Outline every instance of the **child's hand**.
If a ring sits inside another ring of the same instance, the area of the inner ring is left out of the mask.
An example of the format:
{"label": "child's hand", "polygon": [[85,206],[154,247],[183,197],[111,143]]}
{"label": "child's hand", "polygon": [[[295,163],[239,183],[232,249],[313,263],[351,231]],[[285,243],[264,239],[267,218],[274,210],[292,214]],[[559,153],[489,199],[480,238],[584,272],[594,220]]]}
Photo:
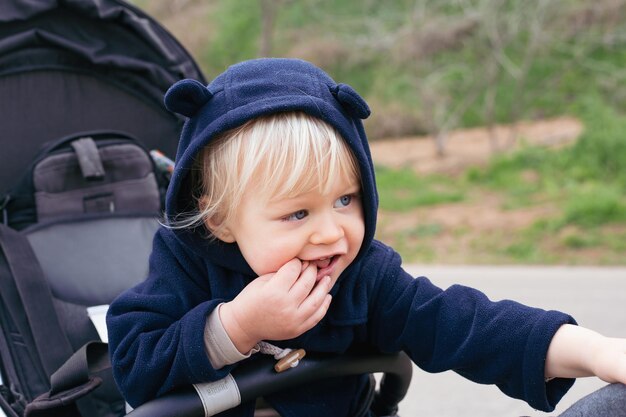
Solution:
{"label": "child's hand", "polygon": [[570,325],[564,325],[557,332],[553,338],[549,348],[546,363],[546,377],[566,377],[573,378],[587,376],[596,376],[609,383],[620,382],[626,384],[626,339],[608,338],[586,328]]}
{"label": "child's hand", "polygon": [[601,379],[610,383],[620,382],[626,384],[626,339],[610,338],[604,338],[603,342],[599,344],[593,362],[593,373]]}
{"label": "child's hand", "polygon": [[330,277],[325,277],[316,283],[317,269],[315,265],[293,259],[287,263],[276,272],[258,277],[244,288],[235,299],[222,305],[219,312],[224,328],[239,351],[244,354],[254,347],[260,340],[284,340],[296,337],[315,326],[325,316],[331,301],[330,286]]}

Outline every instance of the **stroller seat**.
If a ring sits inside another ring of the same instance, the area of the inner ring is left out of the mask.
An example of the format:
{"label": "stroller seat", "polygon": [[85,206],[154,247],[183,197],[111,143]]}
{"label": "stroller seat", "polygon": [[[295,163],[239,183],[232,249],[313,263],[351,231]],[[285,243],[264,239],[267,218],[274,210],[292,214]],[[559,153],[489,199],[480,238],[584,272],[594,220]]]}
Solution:
{"label": "stroller seat", "polygon": [[[33,169],[36,154],[60,138],[90,136],[105,132],[110,136],[136,138],[143,147],[171,157],[175,152],[183,120],[165,109],[162,102],[164,93],[171,84],[183,78],[193,78],[204,82],[204,76],[193,59],[177,40],[159,24],[134,6],[118,0],[37,1],[10,0],[0,3],[0,93],[5,99],[0,102],[0,148],[0,218],[11,241],[24,239],[24,248],[36,262],[30,262],[30,272],[43,276],[43,283],[18,285],[13,281],[15,268],[25,268],[24,253],[17,254],[22,261],[13,269],[7,262],[6,243],[0,252],[0,277],[2,296],[0,302],[0,339],[2,395],[13,407],[3,413],[22,416],[24,405],[50,389],[50,376],[70,356],[88,341],[100,339],[86,308],[109,303],[118,293],[145,278],[153,233],[157,228],[166,182],[151,160],[145,171],[154,171],[154,187],[146,200],[153,205],[137,210],[122,210],[119,200],[113,213],[101,211],[113,202],[102,193],[84,201],[85,213],[68,213],[56,217],[46,210],[32,211],[34,195],[21,196],[16,190],[24,190],[18,179]],[[56,184],[50,184],[45,193],[55,191]],[[61,206],[51,201],[52,211]],[[73,184],[68,184],[67,191],[70,195]],[[23,298],[29,308],[24,311]],[[107,177],[106,182],[116,182]]]}

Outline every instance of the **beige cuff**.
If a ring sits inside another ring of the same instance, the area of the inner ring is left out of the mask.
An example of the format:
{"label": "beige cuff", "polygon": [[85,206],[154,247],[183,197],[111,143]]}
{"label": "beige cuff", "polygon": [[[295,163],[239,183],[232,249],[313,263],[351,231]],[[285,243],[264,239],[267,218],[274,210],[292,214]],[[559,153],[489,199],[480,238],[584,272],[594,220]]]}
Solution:
{"label": "beige cuff", "polygon": [[205,349],[209,359],[214,369],[219,369],[223,367],[240,361],[249,357],[260,350],[257,345],[250,351],[242,355],[234,345],[226,332],[219,316],[219,310],[222,304],[215,308],[207,318],[204,333],[204,339]]}

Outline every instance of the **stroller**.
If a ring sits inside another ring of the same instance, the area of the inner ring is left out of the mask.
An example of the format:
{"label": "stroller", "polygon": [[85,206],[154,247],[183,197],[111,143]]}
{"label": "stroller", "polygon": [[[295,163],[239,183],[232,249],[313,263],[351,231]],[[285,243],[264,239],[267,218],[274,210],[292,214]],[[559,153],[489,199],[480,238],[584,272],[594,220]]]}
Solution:
{"label": "stroller", "polygon": [[[122,416],[128,411],[112,379],[108,357],[102,325],[103,310],[117,294],[145,278],[152,237],[158,225],[172,162],[183,121],[162,106],[163,93],[177,80],[190,77],[205,83],[203,74],[191,56],[164,28],[138,9],[120,0],[7,0],[0,5],[0,217],[0,417],[43,416]],[[136,416],[208,416],[276,391],[318,379],[350,374],[384,373],[378,390],[363,400],[363,410],[372,409],[376,415],[394,415],[410,381],[412,366],[406,355],[359,352],[335,357],[309,355],[298,367],[277,375],[268,358],[239,366],[229,380],[183,388],[139,407],[128,414]]]}

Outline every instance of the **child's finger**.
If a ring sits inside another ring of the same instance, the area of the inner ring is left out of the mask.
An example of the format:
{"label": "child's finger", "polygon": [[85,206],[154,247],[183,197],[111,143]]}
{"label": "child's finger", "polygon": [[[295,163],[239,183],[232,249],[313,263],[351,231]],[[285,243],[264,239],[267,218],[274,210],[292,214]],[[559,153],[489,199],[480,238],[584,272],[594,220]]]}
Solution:
{"label": "child's finger", "polygon": [[315,285],[316,281],[317,271],[317,267],[313,264],[307,263],[307,266],[303,270],[299,277],[293,285],[289,291],[290,296],[300,305],[307,297],[311,292]]}
{"label": "child's finger", "polygon": [[300,275],[302,270],[302,265],[299,259],[294,258],[283,265],[274,275],[270,281],[271,284],[280,290],[287,292],[293,285],[296,281]]}
{"label": "child's finger", "polygon": [[323,319],[327,312],[330,306],[333,297],[329,294],[325,294],[323,299],[319,306],[309,317],[304,323],[303,326],[305,328],[304,332],[312,328]]}
{"label": "child's finger", "polygon": [[331,278],[328,276],[326,276],[320,280],[307,297],[303,300],[298,309],[299,313],[304,317],[308,317],[318,310],[323,303],[331,288],[330,287]]}

